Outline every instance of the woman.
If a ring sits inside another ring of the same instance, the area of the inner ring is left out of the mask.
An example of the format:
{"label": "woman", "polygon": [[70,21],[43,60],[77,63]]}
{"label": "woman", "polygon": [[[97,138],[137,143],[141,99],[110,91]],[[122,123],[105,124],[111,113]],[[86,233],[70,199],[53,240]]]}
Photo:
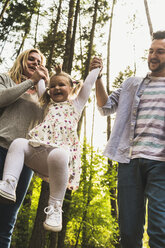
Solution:
{"label": "woman", "polygon": [[[20,54],[16,60],[13,66],[7,74],[0,74],[0,180],[2,177],[4,163],[8,148],[11,142],[16,138],[21,137],[25,137],[29,129],[33,127],[36,123],[42,119],[42,112],[37,103],[38,98],[37,91],[37,83],[42,77],[47,83],[48,79],[48,74],[47,70],[44,66],[44,57],[41,52],[37,49],[29,49]],[[0,204],[0,248],[10,248],[11,237],[18,211],[26,193],[32,174],[31,170],[25,166],[24,166],[17,189],[17,199],[16,203],[10,205],[6,205]]]}

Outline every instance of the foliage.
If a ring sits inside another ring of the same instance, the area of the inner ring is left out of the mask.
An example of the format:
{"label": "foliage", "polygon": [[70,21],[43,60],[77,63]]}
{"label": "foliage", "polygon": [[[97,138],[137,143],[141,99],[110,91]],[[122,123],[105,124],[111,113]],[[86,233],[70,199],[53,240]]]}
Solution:
{"label": "foliage", "polygon": [[[107,168],[107,162],[105,158],[101,155],[99,151],[94,151],[93,148],[87,145],[86,150],[83,149],[82,160],[82,172],[80,185],[79,189],[72,194],[71,212],[71,216],[68,225],[66,239],[65,241],[66,247],[81,247],[83,239],[82,232],[84,226],[86,230],[86,242],[85,247],[113,247],[112,242],[113,242],[112,238],[113,234],[116,229],[114,221],[111,215],[110,208],[109,191],[107,187],[101,183],[103,176],[106,172]],[[86,219],[83,218],[85,211],[86,213]],[[92,155],[92,162],[91,159],[91,153]],[[86,180],[83,179],[86,178]]]}
{"label": "foliage", "polygon": [[[21,247],[27,248],[30,239],[33,226],[36,214],[36,212],[38,205],[38,201],[40,194],[41,183],[41,179],[35,175],[34,175],[30,185],[29,190],[32,190],[32,195],[27,194],[25,200],[30,197],[31,199],[31,205],[29,209],[29,204],[22,204],[22,205],[17,218],[17,222],[15,227],[13,235],[12,240],[11,248],[23,248]],[[28,225],[27,232],[24,232],[24,226],[25,224]],[[22,243],[23,241],[23,235],[25,240],[24,244]],[[25,223],[25,219],[27,220],[28,218],[28,223]],[[22,234],[20,234],[20,230],[23,230]]]}
{"label": "foliage", "polygon": [[14,1],[11,1],[0,23],[0,42],[1,46],[0,55],[1,56],[0,61],[4,61],[2,57],[3,51],[6,45],[7,44],[11,44],[10,47],[14,45],[14,51],[11,57],[11,59],[15,59],[23,48],[25,41],[28,37],[31,31],[32,19],[33,15],[37,13],[40,6],[39,1],[37,0],[28,0],[21,2],[17,0],[12,0]]}
{"label": "foliage", "polygon": [[112,86],[114,88],[119,88],[126,78],[127,79],[129,77],[133,76],[134,72],[131,70],[130,66],[126,66],[128,67],[123,71],[125,72],[121,72],[120,70],[119,74],[115,79]]}
{"label": "foliage", "polygon": [[25,30],[29,24],[29,23],[31,20],[32,14],[36,13],[37,10],[39,6],[38,0],[32,1],[27,0],[23,2],[16,1],[18,0],[13,0],[12,2],[11,0],[10,6],[7,10],[3,19],[0,25],[0,40],[4,41],[5,40],[7,39],[7,34],[12,31],[13,32],[20,32],[21,30]]}
{"label": "foliage", "polygon": [[[110,200],[109,191],[104,180],[104,176],[107,170],[107,163],[106,159],[102,156],[100,151],[95,151],[88,144],[84,152],[83,149],[82,158],[82,171],[84,166],[86,167],[86,171],[85,175],[82,172],[80,186],[78,190],[72,192],[72,196],[71,207],[69,216],[69,221],[67,227],[67,231],[65,241],[65,247],[69,248],[72,247],[81,247],[82,241],[82,227],[84,226],[87,231],[87,238],[86,236],[87,243],[87,247],[94,248],[102,248],[100,247],[109,248],[113,248],[113,244],[114,240],[112,238],[116,229],[117,224],[111,215],[110,208]],[[41,179],[36,176],[34,176],[32,183],[33,187],[30,212],[28,224],[29,226],[28,233],[24,235],[26,235],[26,246],[24,248],[28,247],[28,244],[32,230],[37,208],[40,191],[41,183]],[[18,216],[18,221],[20,220],[23,226],[23,220],[27,212],[26,206],[22,205],[19,215],[21,219]],[[22,237],[17,237],[18,231],[16,226],[14,231],[11,248],[15,248],[17,239]],[[88,212],[87,213],[86,218],[83,220],[84,211]],[[87,203],[90,196],[90,201],[89,206]],[[93,158],[91,162],[91,153]],[[86,158],[84,162],[84,154]],[[83,180],[84,176],[85,176],[86,180]],[[91,175],[92,172],[92,178],[90,181]],[[84,187],[85,189],[85,195],[84,192]]]}

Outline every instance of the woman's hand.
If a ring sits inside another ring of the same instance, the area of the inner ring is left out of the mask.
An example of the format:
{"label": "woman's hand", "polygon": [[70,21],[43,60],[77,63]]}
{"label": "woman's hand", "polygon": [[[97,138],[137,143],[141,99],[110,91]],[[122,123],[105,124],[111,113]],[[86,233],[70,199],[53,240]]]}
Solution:
{"label": "woman's hand", "polygon": [[41,66],[37,67],[34,73],[30,79],[34,82],[34,85],[38,83],[40,79],[44,79],[45,83],[48,83],[49,77],[48,71],[47,68],[42,65],[39,65]]}

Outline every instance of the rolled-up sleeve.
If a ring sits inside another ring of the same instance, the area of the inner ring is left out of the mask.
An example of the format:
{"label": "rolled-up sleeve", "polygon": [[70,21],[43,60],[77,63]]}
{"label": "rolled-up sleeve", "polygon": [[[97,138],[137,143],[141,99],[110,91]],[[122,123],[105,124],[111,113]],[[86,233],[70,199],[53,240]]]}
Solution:
{"label": "rolled-up sleeve", "polygon": [[109,94],[108,99],[105,105],[102,107],[97,106],[98,109],[101,115],[106,116],[107,116],[116,112],[118,106],[119,98],[121,90],[121,88],[119,88],[110,95]]}

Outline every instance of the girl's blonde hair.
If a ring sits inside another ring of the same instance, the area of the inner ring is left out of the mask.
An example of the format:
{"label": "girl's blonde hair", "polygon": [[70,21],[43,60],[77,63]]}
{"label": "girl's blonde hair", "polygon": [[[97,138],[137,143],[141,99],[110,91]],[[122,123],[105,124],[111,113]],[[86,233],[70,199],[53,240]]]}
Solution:
{"label": "girl's blonde hair", "polygon": [[12,67],[9,71],[8,73],[11,78],[14,82],[18,84],[21,83],[22,80],[25,79],[24,74],[23,76],[23,71],[27,69],[27,61],[30,53],[34,52],[39,54],[41,57],[41,64],[44,65],[45,65],[45,58],[43,54],[36,48],[34,48],[26,50],[19,55],[16,59]]}
{"label": "girl's blonde hair", "polygon": [[80,80],[77,81],[73,80],[69,74],[63,71],[62,70],[62,65],[56,65],[55,68],[56,73],[51,76],[49,81],[49,85],[44,93],[40,99],[40,102],[42,106],[46,104],[46,105],[50,102],[51,98],[50,99],[49,91],[51,84],[51,80],[56,77],[59,76],[57,77],[61,76],[66,77],[69,81],[71,88],[72,86],[72,92],[71,90],[70,96],[74,96],[72,95],[78,94],[78,93],[81,88],[83,84],[84,83]]}

